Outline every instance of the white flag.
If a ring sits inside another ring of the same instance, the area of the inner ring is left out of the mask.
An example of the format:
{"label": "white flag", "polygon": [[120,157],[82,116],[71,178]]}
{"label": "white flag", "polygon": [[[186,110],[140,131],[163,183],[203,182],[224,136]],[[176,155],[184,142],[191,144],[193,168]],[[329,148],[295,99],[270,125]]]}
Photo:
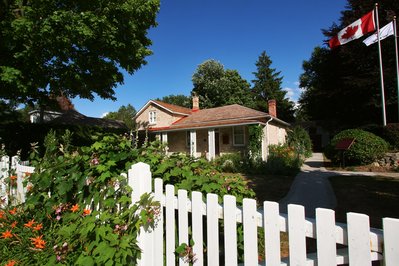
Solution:
{"label": "white flag", "polygon": [[[386,25],[382,28],[379,31],[380,36],[380,40],[382,40],[391,35],[394,35],[394,31],[393,22],[390,22],[390,23]],[[364,40],[363,43],[367,45],[368,46],[372,44],[378,42],[377,33],[376,31],[375,33]]]}

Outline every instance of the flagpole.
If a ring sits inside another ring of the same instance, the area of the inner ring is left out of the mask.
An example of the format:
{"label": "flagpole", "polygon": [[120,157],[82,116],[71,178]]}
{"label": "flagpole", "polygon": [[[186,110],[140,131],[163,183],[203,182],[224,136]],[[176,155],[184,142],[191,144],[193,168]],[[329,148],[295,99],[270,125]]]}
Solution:
{"label": "flagpole", "polygon": [[384,84],[383,73],[382,58],[381,47],[380,36],[379,27],[378,8],[378,3],[376,3],[375,6],[376,23],[377,29],[378,48],[379,52],[379,57],[380,71],[381,91],[382,104],[383,122],[383,126],[386,126],[386,116],[385,101]]}
{"label": "flagpole", "polygon": [[397,35],[397,31],[396,16],[394,16],[393,21],[393,26],[395,42],[395,53],[396,65],[397,83],[397,94],[398,100],[397,98],[398,104],[398,123],[399,121],[399,70],[398,53],[398,44],[397,40],[398,36]]}

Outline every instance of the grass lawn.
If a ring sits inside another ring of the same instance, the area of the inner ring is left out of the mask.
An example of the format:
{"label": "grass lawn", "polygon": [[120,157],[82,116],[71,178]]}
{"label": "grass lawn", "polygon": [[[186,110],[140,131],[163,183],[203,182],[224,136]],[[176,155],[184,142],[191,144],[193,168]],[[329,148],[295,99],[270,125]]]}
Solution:
{"label": "grass lawn", "polygon": [[289,190],[296,174],[290,176],[286,175],[262,175],[258,174],[256,175],[243,175],[245,179],[249,182],[250,187],[255,191],[258,203],[261,204],[265,201],[278,201],[284,197],[285,197]]}
{"label": "grass lawn", "polygon": [[346,212],[354,212],[366,214],[370,216],[370,223],[371,227],[382,228],[382,218],[386,217],[399,218],[399,211],[398,207],[399,197],[399,178],[376,176],[372,177],[366,176],[337,176],[329,178],[335,192],[337,200],[336,219],[339,222],[346,222]]}

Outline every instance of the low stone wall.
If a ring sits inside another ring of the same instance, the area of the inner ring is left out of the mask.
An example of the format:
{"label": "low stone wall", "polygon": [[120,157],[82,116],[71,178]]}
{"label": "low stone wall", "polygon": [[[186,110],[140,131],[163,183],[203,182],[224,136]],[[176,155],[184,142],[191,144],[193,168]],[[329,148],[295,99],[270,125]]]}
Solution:
{"label": "low stone wall", "polygon": [[395,168],[399,167],[399,152],[395,153],[386,153],[385,156],[375,162],[374,164],[378,164],[378,166],[384,167]]}

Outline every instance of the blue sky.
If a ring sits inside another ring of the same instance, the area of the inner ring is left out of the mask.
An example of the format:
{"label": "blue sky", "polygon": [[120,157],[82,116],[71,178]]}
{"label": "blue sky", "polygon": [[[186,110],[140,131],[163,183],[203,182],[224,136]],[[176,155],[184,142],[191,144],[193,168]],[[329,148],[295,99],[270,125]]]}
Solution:
{"label": "blue sky", "polygon": [[81,99],[73,99],[76,110],[88,116],[100,117],[105,113],[118,110],[120,106],[130,104],[138,110],[149,100],[173,94],[180,94],[189,95],[192,89],[191,77],[199,64],[208,59],[214,59],[223,64],[226,69],[236,69],[242,77],[250,82],[254,77],[253,72],[257,70],[255,64],[262,51],[266,51],[273,62],[272,67],[281,72],[283,79],[283,88],[288,91],[287,96],[296,101],[301,93],[298,85],[299,77],[302,72],[302,62],[309,59],[314,47],[323,45],[324,37],[320,30],[330,27],[333,22],[338,22],[341,11],[345,9],[346,0],[281,0],[277,1],[259,0],[162,0],[160,12],[157,17],[158,26],[149,30],[148,36],[154,42],[150,48],[153,52],[152,56],[147,57],[148,64],[144,66],[131,76],[124,72],[125,83],[115,88],[117,100],[113,101],[96,98],[93,102]]}

